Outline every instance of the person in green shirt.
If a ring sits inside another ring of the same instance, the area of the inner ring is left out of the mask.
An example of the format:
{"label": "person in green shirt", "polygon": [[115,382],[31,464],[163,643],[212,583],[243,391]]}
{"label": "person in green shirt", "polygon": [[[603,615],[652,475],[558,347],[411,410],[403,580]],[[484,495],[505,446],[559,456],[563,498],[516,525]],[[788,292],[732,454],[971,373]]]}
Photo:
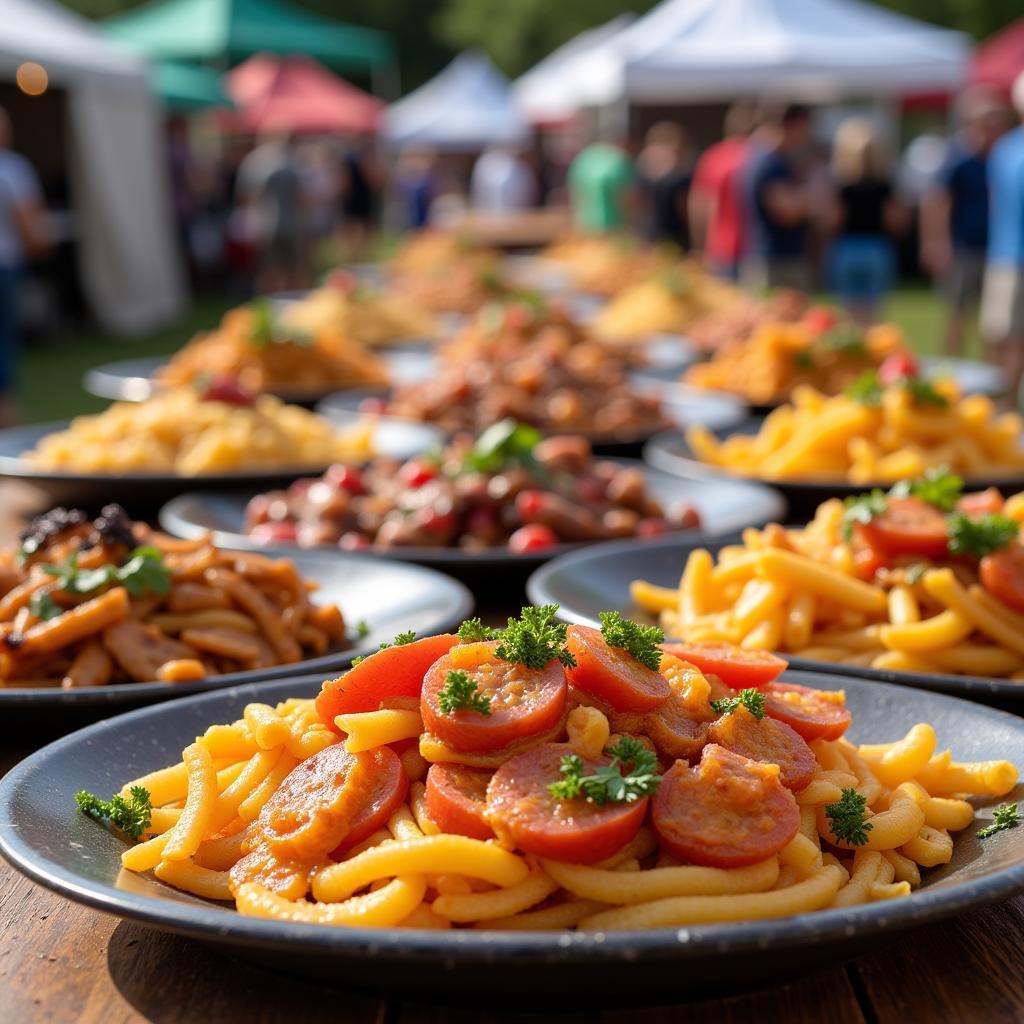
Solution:
{"label": "person in green shirt", "polygon": [[576,229],[585,232],[608,232],[622,229],[627,225],[629,199],[636,177],[632,159],[623,147],[607,141],[597,141],[584,148],[574,159],[569,169],[568,183]]}

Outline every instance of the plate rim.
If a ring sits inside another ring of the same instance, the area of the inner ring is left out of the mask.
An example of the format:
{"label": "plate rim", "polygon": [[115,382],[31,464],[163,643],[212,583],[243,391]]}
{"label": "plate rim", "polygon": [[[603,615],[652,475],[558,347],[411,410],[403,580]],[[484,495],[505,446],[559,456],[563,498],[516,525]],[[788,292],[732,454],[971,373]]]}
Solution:
{"label": "plate rim", "polygon": [[[158,681],[108,684],[104,686],[63,689],[59,687],[0,687],[0,709],[38,708],[49,707],[64,709],[102,708],[111,704],[141,702],[156,703],[215,693],[237,686],[264,684],[276,677],[293,678],[322,671],[329,674],[350,667],[353,658],[370,654],[377,649],[374,643],[357,642],[353,647],[289,664],[213,676],[190,683],[173,683]],[[448,589],[452,599],[452,613],[438,619],[438,630],[454,625],[471,615],[476,604],[473,594],[462,582],[433,568],[409,563],[395,563],[403,571],[432,577],[433,590],[440,584]],[[368,570],[374,569],[381,559],[362,554],[336,551],[328,561],[342,563],[363,563]],[[284,552],[285,557],[293,557],[297,552]],[[281,554],[276,549],[266,549],[271,554]]]}
{"label": "plate rim", "polygon": [[[779,652],[779,656],[787,660],[792,669],[819,675],[832,674],[936,693],[960,699],[988,696],[1024,706],[1024,684],[991,677],[955,675],[943,673],[919,673],[877,669],[868,667],[836,665],[828,662],[802,658],[785,652]],[[566,622],[597,626],[597,621],[577,612],[575,616],[568,614],[551,592],[548,583],[550,577],[576,561],[616,557],[624,547],[620,541],[601,545],[600,550],[568,552],[537,568],[527,580],[526,589],[529,600],[535,604],[559,603],[559,618]],[[696,548],[703,548],[715,555],[729,542],[725,540],[704,544],[694,543],[677,538],[667,537],[649,541],[650,548],[665,548],[680,555],[680,572],[682,559]]]}
{"label": "plate rim", "polygon": [[[200,939],[255,948],[283,948],[341,953],[353,961],[386,955],[408,959],[429,956],[450,961],[455,954],[465,963],[493,962],[499,956],[511,963],[556,963],[631,959],[641,953],[672,960],[764,950],[769,943],[798,948],[834,937],[841,930],[854,939],[901,932],[1005,899],[1024,891],[1024,854],[1017,862],[988,875],[959,884],[918,890],[908,899],[817,911],[785,918],[606,933],[455,931],[343,928],[246,918],[221,905],[160,899],[88,880],[35,852],[12,813],[16,801],[51,757],[117,729],[129,728],[143,717],[171,713],[182,701],[137,709],[86,727],[54,741],[20,761],[0,781],[0,854],[19,872],[60,895],[111,914]],[[998,720],[1024,735],[1024,724],[1017,716],[943,694],[930,694],[930,698],[966,706],[973,715]],[[241,701],[260,692],[251,684],[183,699],[193,706],[229,698]],[[901,688],[862,680],[839,679],[840,684],[886,689],[898,701]],[[316,684],[318,676],[280,680],[280,687]],[[815,681],[809,674],[794,672],[796,681]]]}

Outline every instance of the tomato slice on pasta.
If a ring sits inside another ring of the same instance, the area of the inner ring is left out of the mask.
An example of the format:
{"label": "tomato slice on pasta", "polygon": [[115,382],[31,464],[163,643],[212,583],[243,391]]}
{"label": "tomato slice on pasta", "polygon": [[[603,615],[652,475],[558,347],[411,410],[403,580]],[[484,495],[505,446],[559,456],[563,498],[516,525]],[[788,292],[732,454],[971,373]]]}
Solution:
{"label": "tomato slice on pasta", "polygon": [[807,741],[818,739],[833,740],[840,738],[851,724],[852,715],[841,700],[837,700],[838,695],[791,683],[772,682],[764,690],[766,711],[768,716],[786,724]]}
{"label": "tomato slice on pasta", "polygon": [[[530,737],[543,735],[555,727],[564,714],[568,687],[565,672],[560,662],[553,660],[541,669],[530,669],[520,664],[499,660],[494,653],[499,643],[493,642],[462,644],[452,649],[431,666],[423,679],[421,698],[421,713],[425,729],[454,750],[469,753],[487,753],[497,751]],[[441,710],[440,694],[447,684],[447,677],[451,671],[464,671],[476,685],[476,693],[489,701],[489,714],[465,708],[446,713]]]}
{"label": "tomato slice on pasta", "polygon": [[814,776],[817,766],[816,758],[803,738],[787,724],[769,717],[758,719],[742,706],[722,716],[708,729],[708,741],[751,760],[778,765],[781,771],[780,781],[788,790],[799,791],[806,787]]}
{"label": "tomato slice on pasta", "polygon": [[989,514],[1001,514],[1005,504],[1005,500],[999,490],[994,487],[990,487],[985,490],[965,495],[957,502],[957,510],[963,512],[972,517],[978,517]]}
{"label": "tomato slice on pasta", "polygon": [[666,773],[652,799],[652,823],[663,846],[680,858],[693,864],[724,868],[740,867],[761,861],[779,852],[798,831],[800,820],[799,811],[792,793],[780,783],[778,773],[768,765],[749,759],[715,744],[705,747],[699,764],[692,767],[680,760]]}
{"label": "tomato slice on pasta", "polygon": [[661,645],[661,650],[693,665],[704,673],[718,676],[727,687],[737,689],[762,687],[778,677],[789,666],[786,660],[766,651],[750,650],[725,642],[690,643],[672,642]]}
{"label": "tomato slice on pasta", "polygon": [[936,507],[916,497],[888,499],[885,511],[868,522],[855,524],[856,533],[873,548],[879,549],[891,556],[906,554],[939,559],[948,553],[948,527],[946,514]]}
{"label": "tomato slice on pasta", "polygon": [[319,717],[328,728],[340,733],[334,721],[336,715],[380,710],[382,700],[393,697],[419,697],[424,675],[432,664],[458,642],[458,638],[450,633],[420,639],[404,645],[388,647],[371,655],[339,678],[326,681],[316,699],[316,706]]}
{"label": "tomato slice on pasta", "polygon": [[399,757],[389,746],[382,746],[368,752],[373,757],[372,773],[370,780],[359,795],[359,801],[351,816],[349,830],[343,841],[329,855],[336,859],[379,829],[384,827],[392,813],[404,802],[407,794],[409,782]]}
{"label": "tomato slice on pasta", "polygon": [[494,833],[486,817],[486,791],[493,773],[452,764],[434,763],[429,769],[426,780],[426,799],[430,816],[443,832],[468,836],[475,839],[486,840],[494,838]]}
{"label": "tomato slice on pasta", "polygon": [[667,699],[671,692],[668,682],[659,672],[640,663],[625,650],[608,645],[599,630],[588,626],[573,625],[567,630],[567,647],[576,659],[576,666],[567,669],[567,675],[574,686],[610,704],[616,711],[651,711]]}
{"label": "tomato slice on pasta", "polygon": [[[631,803],[597,804],[579,798],[562,802],[551,795],[547,787],[563,777],[560,771],[561,757],[575,752],[568,744],[545,743],[536,746],[509,760],[496,771],[487,789],[488,818],[499,837],[506,836],[521,850],[539,856],[572,863],[593,864],[614,854],[635,835],[644,820],[649,800],[644,796]],[[611,759],[604,757],[594,760],[582,758],[585,775]]]}
{"label": "tomato slice on pasta", "polygon": [[1019,612],[1024,612],[1024,546],[1015,543],[982,557],[980,565],[980,579],[984,588],[1005,605]]}

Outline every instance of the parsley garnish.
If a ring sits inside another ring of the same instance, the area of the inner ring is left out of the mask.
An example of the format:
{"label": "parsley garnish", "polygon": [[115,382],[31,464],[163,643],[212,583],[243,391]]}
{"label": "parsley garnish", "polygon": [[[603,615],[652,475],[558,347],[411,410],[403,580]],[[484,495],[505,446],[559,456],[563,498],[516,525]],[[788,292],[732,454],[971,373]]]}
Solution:
{"label": "parsley garnish", "polygon": [[357,637],[362,638],[366,637],[370,632],[370,626],[365,620],[361,620],[356,624],[355,633]]}
{"label": "parsley garnish", "polygon": [[846,356],[862,356],[867,354],[867,348],[862,330],[851,324],[837,325],[821,337],[821,343],[824,348]]}
{"label": "parsley garnish", "polygon": [[109,819],[110,823],[135,839],[139,839],[151,823],[151,803],[149,790],[141,786],[132,786],[127,799],[118,794],[113,796],[110,801],[104,801],[84,790],[75,793],[75,800],[79,808],[85,813],[98,820]]}
{"label": "parsley garnish", "polygon": [[800,369],[805,369],[809,370],[814,368],[816,364],[815,359],[812,352],[806,349],[795,351],[793,358],[794,366]]}
{"label": "parsley garnish", "polygon": [[400,633],[395,636],[393,642],[383,641],[379,644],[379,650],[382,651],[394,646],[396,647],[411,644],[416,638],[416,630],[409,630]]}
{"label": "parsley garnish", "polygon": [[464,642],[481,642],[499,639],[500,631],[486,625],[478,618],[472,618],[461,623],[457,631],[458,638]]}
{"label": "parsley garnish", "polygon": [[992,823],[976,833],[977,838],[986,838],[1000,831],[1009,829],[1017,826],[1021,820],[1018,814],[1018,807],[1017,803],[1001,805],[994,809]]}
{"label": "parsley garnish", "polygon": [[162,554],[156,547],[139,547],[132,551],[128,560],[120,567],[108,564],[92,569],[79,570],[77,555],[73,555],[63,565],[47,564],[41,567],[44,572],[55,579],[59,590],[73,594],[89,594],[108,584],[120,584],[134,597],[140,597],[150,593],[159,596],[166,596],[171,589],[172,571],[165,565]]}
{"label": "parsley garnish", "polygon": [[464,469],[485,473],[496,473],[501,471],[510,460],[530,466],[534,465],[533,450],[542,439],[541,433],[533,427],[519,423],[513,419],[505,419],[493,425],[481,433],[463,460]]}
{"label": "parsley garnish", "polygon": [[868,493],[846,498],[844,502],[844,512],[842,522],[842,536],[847,541],[852,540],[854,524],[867,524],[875,517],[885,513],[887,506],[887,495],[881,490],[876,488]]}
{"label": "parsley garnish", "polygon": [[864,845],[868,840],[867,833],[873,829],[873,825],[865,820],[866,798],[852,788],[843,788],[840,801],[825,806],[825,813],[830,822],[831,830],[835,838],[855,846]]}
{"label": "parsley garnish", "polygon": [[450,715],[459,710],[475,711],[487,717],[491,714],[489,697],[479,693],[477,684],[464,670],[452,670],[447,673],[444,685],[438,693],[438,707],[443,714]]}
{"label": "parsley garnish", "polygon": [[29,602],[29,610],[32,615],[45,621],[56,617],[62,614],[63,610],[53,599],[49,591],[45,590],[36,590],[32,595]]}
{"label": "parsley garnish", "polygon": [[252,347],[259,349],[275,343],[292,342],[299,345],[311,346],[314,340],[310,334],[291,328],[285,329],[276,316],[271,301],[264,297],[260,297],[251,302],[249,307],[252,315],[249,342]]}
{"label": "parsley garnish", "polygon": [[499,659],[521,664],[528,668],[540,669],[556,658],[566,667],[574,667],[577,661],[565,646],[567,626],[553,621],[559,606],[553,604],[539,608],[531,606],[522,608],[520,619],[509,618],[507,626],[500,634],[501,642],[495,652]]}
{"label": "parsley garnish", "polygon": [[[891,385],[895,387],[903,387],[910,395],[914,405],[930,405],[942,409],[949,405],[949,399],[937,391],[930,381],[915,376],[902,376]],[[877,371],[869,370],[856,379],[844,392],[846,396],[866,406],[879,406],[885,389],[880,382]]]}
{"label": "parsley garnish", "polygon": [[923,476],[913,481],[900,481],[891,488],[890,495],[897,498],[915,497],[946,512],[953,511],[962,494],[963,488],[963,479],[944,467],[928,469]]}
{"label": "parsley garnish", "polygon": [[883,390],[876,371],[870,370],[862,374],[846,388],[844,394],[849,398],[866,406],[878,406],[881,401]]}
{"label": "parsley garnish", "polygon": [[[618,742],[604,751],[613,758],[609,764],[598,767],[592,775],[583,775],[584,763],[578,755],[572,754],[562,756],[560,763],[561,780],[548,785],[548,792],[558,800],[570,800],[582,797],[589,802],[602,805],[609,803],[630,803],[655,791],[662,778],[656,773],[657,763],[655,755],[633,736],[622,736]],[[629,766],[629,771],[624,775],[621,770],[622,766]]]}
{"label": "parsley garnish", "polygon": [[913,403],[917,405],[929,405],[939,408],[946,408],[949,404],[949,399],[937,391],[931,383],[923,378],[906,376],[900,379],[901,385],[910,393]]}
{"label": "parsley garnish", "polygon": [[766,716],[766,707],[764,695],[756,689],[750,688],[744,688],[734,697],[730,697],[709,701],[711,708],[720,714],[727,715],[735,711],[738,707],[742,706],[759,721]]}
{"label": "parsley garnish", "polygon": [[954,555],[973,555],[980,558],[1006,546],[1018,536],[1019,526],[1015,520],[1001,514],[987,514],[974,519],[962,512],[954,512],[950,517],[948,527],[950,553]]}
{"label": "parsley garnish", "polygon": [[351,659],[351,667],[353,668],[357,666],[366,660],[366,656],[357,656]]}
{"label": "parsley garnish", "polygon": [[606,643],[610,646],[623,649],[641,664],[655,671],[659,669],[662,653],[656,646],[664,641],[664,633],[661,628],[654,626],[644,626],[623,617],[618,611],[600,612],[601,633]]}

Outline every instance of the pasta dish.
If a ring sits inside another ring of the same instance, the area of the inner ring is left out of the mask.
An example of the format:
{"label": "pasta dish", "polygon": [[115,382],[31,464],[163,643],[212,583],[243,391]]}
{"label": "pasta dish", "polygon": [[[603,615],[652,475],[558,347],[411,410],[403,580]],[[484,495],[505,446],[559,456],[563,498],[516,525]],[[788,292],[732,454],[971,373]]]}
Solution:
{"label": "pasta dish", "polygon": [[[557,625],[552,606],[526,609],[499,632],[471,619],[454,634],[418,638],[407,633],[323,687],[317,699],[248,704],[235,722],[212,726],[184,749],[181,762],[131,781],[110,801],[82,791],[78,806],[140,841],[123,851],[123,866],[204,898],[231,902],[243,914],[280,921],[342,926],[608,931],[779,917],[908,896],[928,869],[952,859],[954,832],[970,827],[976,811],[964,796],[1000,797],[1014,786],[1018,771],[1010,762],[956,763],[926,722],[887,742],[856,745],[844,737],[852,719],[841,694],[778,681],[784,661],[748,651],[703,652],[663,643],[660,631],[605,612],[600,628]],[[1016,824],[1015,808],[999,808],[982,836]]]}

